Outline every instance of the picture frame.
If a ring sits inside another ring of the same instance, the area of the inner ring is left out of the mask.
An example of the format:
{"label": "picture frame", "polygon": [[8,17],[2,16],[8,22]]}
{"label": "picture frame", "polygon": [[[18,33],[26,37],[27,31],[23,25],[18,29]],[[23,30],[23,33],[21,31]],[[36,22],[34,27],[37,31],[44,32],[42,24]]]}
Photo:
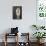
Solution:
{"label": "picture frame", "polygon": [[22,6],[13,6],[13,19],[22,19]]}

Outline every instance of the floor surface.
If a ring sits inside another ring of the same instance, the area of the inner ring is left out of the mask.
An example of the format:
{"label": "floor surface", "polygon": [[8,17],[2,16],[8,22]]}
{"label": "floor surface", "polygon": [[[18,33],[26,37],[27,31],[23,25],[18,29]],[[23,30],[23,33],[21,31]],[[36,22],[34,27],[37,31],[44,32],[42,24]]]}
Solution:
{"label": "floor surface", "polygon": [[[10,44],[9,42],[7,46],[16,46],[15,42],[13,43],[11,42]],[[30,43],[30,46],[37,46],[37,43],[32,43],[34,42]],[[2,44],[0,41],[0,46],[4,46],[4,45],[3,41]],[[43,43],[45,44],[40,46],[46,46],[46,43]],[[22,46],[26,46],[24,45],[19,45]]]}

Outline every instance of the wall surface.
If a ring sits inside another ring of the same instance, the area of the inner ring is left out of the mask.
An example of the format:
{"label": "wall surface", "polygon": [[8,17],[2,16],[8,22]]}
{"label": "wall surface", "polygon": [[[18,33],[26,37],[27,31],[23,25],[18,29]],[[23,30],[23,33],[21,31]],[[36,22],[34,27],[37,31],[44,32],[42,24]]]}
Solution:
{"label": "wall surface", "polygon": [[[19,27],[19,32],[30,32],[30,36],[32,36],[32,32],[33,32],[30,26],[33,24],[36,24],[36,0],[0,0],[0,34],[3,34],[5,32],[10,32],[10,29],[8,28],[15,27]],[[22,6],[22,20],[13,20],[12,18],[13,14],[12,16],[13,12],[12,14],[13,6]]]}

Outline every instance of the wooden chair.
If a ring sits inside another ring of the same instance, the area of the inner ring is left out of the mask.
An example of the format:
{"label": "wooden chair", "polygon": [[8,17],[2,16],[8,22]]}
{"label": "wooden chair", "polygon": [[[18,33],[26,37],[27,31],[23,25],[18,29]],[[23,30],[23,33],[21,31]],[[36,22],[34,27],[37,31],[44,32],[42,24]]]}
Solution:
{"label": "wooden chair", "polygon": [[[24,46],[30,46],[29,37],[29,33],[21,33],[22,40],[25,39],[27,39],[25,43],[25,41],[20,43],[21,45],[19,46],[24,45],[22,46],[26,45]],[[24,38],[25,35],[26,38]]]}
{"label": "wooden chair", "polygon": [[16,44],[15,46],[18,46],[18,34],[19,33],[15,34],[5,33],[5,39],[4,43],[5,41],[5,46],[9,45],[8,44],[7,40],[8,36],[7,38],[8,35],[9,37],[12,36],[17,36],[17,38],[15,38],[16,41],[17,39]]}

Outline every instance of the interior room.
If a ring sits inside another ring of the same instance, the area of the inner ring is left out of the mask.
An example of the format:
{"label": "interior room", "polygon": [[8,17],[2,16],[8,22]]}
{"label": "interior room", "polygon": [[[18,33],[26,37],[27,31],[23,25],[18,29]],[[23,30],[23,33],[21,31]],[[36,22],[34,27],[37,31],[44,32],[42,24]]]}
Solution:
{"label": "interior room", "polygon": [[0,0],[0,46],[46,46],[46,0]]}

